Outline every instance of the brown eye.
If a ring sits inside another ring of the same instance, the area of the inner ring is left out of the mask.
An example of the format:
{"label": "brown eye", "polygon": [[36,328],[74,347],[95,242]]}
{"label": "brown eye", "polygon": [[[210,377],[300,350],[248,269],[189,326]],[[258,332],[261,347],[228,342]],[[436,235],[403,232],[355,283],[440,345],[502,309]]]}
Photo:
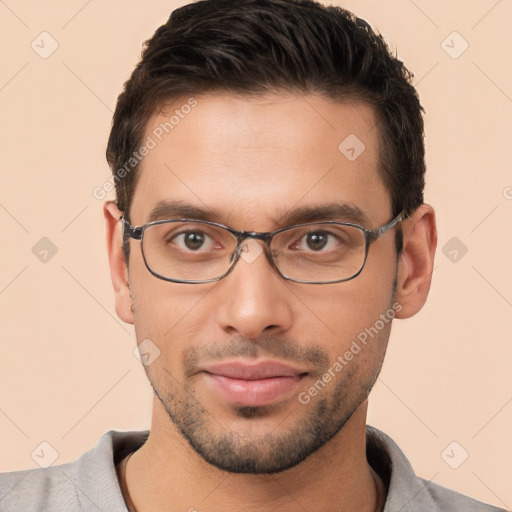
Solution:
{"label": "brown eye", "polygon": [[168,237],[167,244],[174,246],[183,251],[192,252],[202,252],[209,251],[216,248],[216,244],[212,236],[201,230],[194,229],[194,230],[187,229],[174,234],[170,237]]}
{"label": "brown eye", "polygon": [[328,241],[328,234],[323,232],[314,232],[308,234],[306,238],[306,243],[308,248],[314,251],[318,251],[322,249],[327,245]]}
{"label": "brown eye", "polygon": [[196,250],[201,248],[205,241],[205,237],[204,233],[198,232],[188,232],[183,234],[183,241],[186,247],[191,250]]}

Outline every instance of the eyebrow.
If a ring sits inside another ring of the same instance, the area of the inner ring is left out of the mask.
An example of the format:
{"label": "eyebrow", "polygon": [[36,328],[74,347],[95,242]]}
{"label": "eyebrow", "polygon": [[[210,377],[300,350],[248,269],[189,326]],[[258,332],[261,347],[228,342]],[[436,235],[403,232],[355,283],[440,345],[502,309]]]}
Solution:
{"label": "eyebrow", "polygon": [[296,208],[283,214],[280,219],[281,225],[287,225],[320,221],[336,221],[349,222],[369,227],[371,224],[369,217],[362,209],[355,205],[350,203],[327,203],[316,205],[307,205]]}
{"label": "eyebrow", "polygon": [[148,216],[148,222],[177,218],[184,218],[198,220],[205,220],[210,221],[218,217],[213,210],[206,207],[202,207],[184,203],[180,201],[170,201],[162,200],[155,204]]}
{"label": "eyebrow", "polygon": [[[349,222],[368,227],[371,225],[368,215],[359,207],[351,203],[326,203],[315,205],[307,205],[277,214],[276,223],[279,227],[296,224],[323,221],[336,221]],[[174,201],[162,200],[155,204],[151,210],[148,217],[148,222],[152,222],[160,220],[183,218],[197,220],[213,221],[218,222],[223,216],[214,210],[204,206],[198,206],[185,203],[181,201]]]}

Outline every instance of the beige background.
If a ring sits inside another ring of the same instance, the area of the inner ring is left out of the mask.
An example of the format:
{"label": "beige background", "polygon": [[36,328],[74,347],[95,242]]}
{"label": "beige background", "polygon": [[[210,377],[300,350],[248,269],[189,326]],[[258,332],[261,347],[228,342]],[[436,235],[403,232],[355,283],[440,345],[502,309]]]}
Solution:
{"label": "beige background", "polygon": [[[149,427],[151,394],[142,369],[133,354],[135,343],[132,328],[123,324],[115,315],[106,255],[100,202],[91,193],[109,177],[104,151],[116,97],[137,60],[142,44],[181,2],[153,0],[143,2],[1,0],[0,5],[2,64],[0,70],[1,141],[0,221],[2,232],[0,291],[1,338],[0,355],[0,471],[37,467],[30,454],[45,440],[59,453],[54,464],[74,460],[110,429],[141,429]],[[512,181],[511,162],[512,76],[510,63],[512,4],[511,0],[397,0],[354,0],[343,3],[381,30],[415,74],[415,80],[427,112],[428,182],[426,200],[437,208],[440,240],[430,302],[414,319],[395,322],[385,367],[372,395],[369,422],[390,434],[407,454],[419,475],[505,508],[512,508],[512,391],[510,369],[512,350]],[[60,45],[48,59],[41,58],[30,46],[46,30]],[[42,237],[48,237],[59,251],[42,262],[31,250]],[[455,236],[469,251],[453,263],[454,247],[442,248]],[[470,457],[457,469],[450,468],[462,459],[465,449]],[[458,444],[445,456],[440,455],[455,440]],[[466,44],[470,46],[457,58],[453,58]]]}

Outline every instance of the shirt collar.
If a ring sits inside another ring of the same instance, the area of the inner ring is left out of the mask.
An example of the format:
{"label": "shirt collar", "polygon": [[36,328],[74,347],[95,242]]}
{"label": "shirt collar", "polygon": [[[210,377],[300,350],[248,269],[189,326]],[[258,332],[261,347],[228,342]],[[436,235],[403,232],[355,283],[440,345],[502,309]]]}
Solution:
{"label": "shirt collar", "polygon": [[[149,431],[134,431],[130,432],[108,431],[93,449],[87,452],[78,460],[75,484],[79,498],[85,510],[101,510],[105,512],[127,512],[117,477],[116,464],[131,452],[136,450],[145,443],[149,435]],[[417,477],[410,463],[398,446],[389,436],[372,426],[366,426],[367,458],[370,464],[381,478],[387,488],[387,496],[383,512],[438,512],[440,509],[428,491],[427,482]]]}
{"label": "shirt collar", "polygon": [[388,489],[384,512],[436,512],[440,509],[428,491],[426,481],[417,477],[409,461],[399,447],[388,435],[374,427],[366,426],[367,458],[370,464],[383,480]]}

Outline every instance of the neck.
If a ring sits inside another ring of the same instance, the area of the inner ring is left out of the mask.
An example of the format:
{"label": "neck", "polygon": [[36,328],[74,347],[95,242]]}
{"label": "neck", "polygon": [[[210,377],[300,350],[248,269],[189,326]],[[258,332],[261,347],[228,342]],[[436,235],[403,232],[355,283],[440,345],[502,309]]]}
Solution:
{"label": "neck", "polygon": [[335,437],[297,466],[282,472],[268,475],[236,474],[225,472],[204,461],[181,436],[155,402],[151,432],[147,441],[129,460],[129,464],[121,464],[118,469],[123,491],[130,512],[158,512],[207,510],[211,512],[248,510],[256,512],[270,509],[294,512],[299,509],[327,512],[333,511],[344,512],[352,511],[371,512],[383,509],[385,489],[382,483],[366,460],[365,428],[367,403],[364,402]]}

